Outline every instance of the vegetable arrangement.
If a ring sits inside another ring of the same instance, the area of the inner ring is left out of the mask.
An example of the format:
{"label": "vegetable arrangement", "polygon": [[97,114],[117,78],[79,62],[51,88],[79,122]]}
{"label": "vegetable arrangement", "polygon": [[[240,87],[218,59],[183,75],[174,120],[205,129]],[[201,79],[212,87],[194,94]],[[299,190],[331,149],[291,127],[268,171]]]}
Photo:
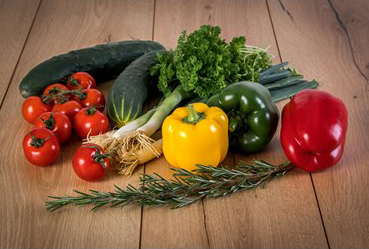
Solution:
{"label": "vegetable arrangement", "polygon": [[[167,161],[174,167],[173,179],[167,179],[157,174],[142,174],[138,189],[130,184],[125,190],[116,186],[115,192],[103,192],[91,190],[91,194],[75,191],[79,196],[53,197],[45,204],[48,210],[53,211],[70,204],[77,206],[93,205],[94,210],[106,205],[123,206],[130,204],[145,205],[166,205],[176,208],[185,206],[206,197],[217,198],[242,190],[254,188],[276,177],[282,176],[296,166],[310,172],[333,166],[339,161],[343,153],[347,127],[347,110],[342,102],[328,93],[312,89],[318,87],[318,82],[305,80],[293,69],[287,67],[287,62],[272,66],[272,56],[264,49],[248,45],[245,37],[235,37],[228,44],[221,36],[220,27],[205,25],[190,34],[185,31],[179,37],[177,47],[172,51],[167,51],[159,43],[148,41],[128,41],[78,50],[51,58],[32,69],[21,82],[20,89],[22,96],[27,97],[22,106],[22,117],[36,127],[24,138],[23,146],[26,157],[33,165],[46,166],[56,161],[60,152],[60,144],[68,140],[72,133],[72,126],[84,144],[76,151],[72,161],[73,169],[78,177],[87,181],[102,180],[110,169],[117,170],[120,174],[131,175],[136,167],[164,154]],[[270,142],[277,129],[280,113],[274,103],[288,98],[292,99],[282,110],[281,144],[289,161],[277,166],[259,160],[250,165],[242,162],[234,168],[218,167],[227,155],[228,149],[248,154],[263,150]],[[99,82],[117,77],[105,103],[105,97],[96,87]],[[149,98],[157,97],[159,93],[163,96],[158,105],[142,114],[143,106]],[[162,139],[155,140],[151,137],[161,129]],[[108,132],[109,122],[118,128]],[[107,117],[102,113],[107,105]]]}
{"label": "vegetable arrangement", "polygon": [[[114,113],[128,113],[118,107],[132,106],[132,89],[118,95],[124,88],[131,89],[132,85],[132,71],[146,75],[149,69],[152,76],[158,76],[158,89],[164,94],[165,98],[154,111],[148,113],[127,124],[116,131],[89,138],[86,142],[97,144],[112,155],[112,164],[117,165],[121,174],[130,175],[137,166],[162,155],[162,140],[155,141],[151,138],[160,128],[164,120],[181,102],[199,97],[204,101],[227,86],[240,80],[257,80],[261,77],[265,79],[263,83],[280,84],[279,91],[288,90],[287,95],[277,98],[281,100],[289,97],[299,90],[289,88],[298,85],[302,88],[316,88],[317,84],[308,84],[303,80],[294,83],[295,79],[288,79],[292,74],[290,69],[283,70],[286,63],[271,67],[271,56],[265,50],[252,46],[246,45],[246,37],[236,37],[229,43],[220,37],[221,28],[205,25],[188,35],[184,31],[179,38],[177,48],[172,52],[161,52],[156,54],[156,64],[150,64],[151,68],[141,65],[146,60],[145,56],[151,57],[150,53],[135,61],[119,76],[108,97],[108,114],[118,127],[126,121]],[[142,106],[141,95],[135,94],[138,98],[137,105]],[[145,94],[147,87],[143,89],[137,82],[138,88]],[[283,84],[282,80],[295,84]],[[113,106],[118,108],[109,108],[113,102]],[[136,110],[134,104],[132,109]],[[301,87],[301,83],[306,84]]]}

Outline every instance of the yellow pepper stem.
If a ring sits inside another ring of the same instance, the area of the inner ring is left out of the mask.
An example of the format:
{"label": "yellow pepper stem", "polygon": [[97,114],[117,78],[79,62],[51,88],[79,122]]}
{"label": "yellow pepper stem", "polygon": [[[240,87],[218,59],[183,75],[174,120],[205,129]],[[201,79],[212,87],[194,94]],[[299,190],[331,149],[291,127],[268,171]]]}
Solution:
{"label": "yellow pepper stem", "polygon": [[189,114],[187,118],[187,121],[191,123],[197,123],[199,121],[200,117],[194,108],[193,104],[189,104],[188,107]]}
{"label": "yellow pepper stem", "polygon": [[188,108],[189,115],[182,119],[182,120],[184,123],[193,124],[195,125],[196,124],[203,119],[207,118],[206,117],[206,115],[202,112],[197,112],[194,108],[193,104],[189,104],[187,108]]}

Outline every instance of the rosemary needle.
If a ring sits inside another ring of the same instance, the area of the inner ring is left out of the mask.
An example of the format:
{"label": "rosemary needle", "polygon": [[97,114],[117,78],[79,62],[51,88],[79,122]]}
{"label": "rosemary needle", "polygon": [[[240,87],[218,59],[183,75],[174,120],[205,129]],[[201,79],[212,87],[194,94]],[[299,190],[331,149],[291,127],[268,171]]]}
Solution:
{"label": "rosemary needle", "polygon": [[295,167],[289,162],[275,166],[264,161],[254,160],[252,165],[241,161],[233,168],[198,165],[197,169],[191,172],[183,169],[171,169],[173,172],[174,179],[166,179],[158,174],[142,174],[139,179],[139,186],[135,187],[129,184],[126,188],[121,188],[115,185],[115,190],[112,192],[104,192],[92,190],[88,193],[85,193],[75,190],[76,196],[67,196],[61,197],[49,196],[50,200],[46,201],[46,209],[51,212],[69,205],[80,207],[92,205],[92,210],[96,210],[108,205],[110,207],[123,207],[132,204],[140,206],[168,206],[172,208],[180,208],[191,204],[204,198],[217,198],[227,196],[235,192],[243,190],[253,189],[259,186],[264,187],[267,182],[275,178],[281,177]]}

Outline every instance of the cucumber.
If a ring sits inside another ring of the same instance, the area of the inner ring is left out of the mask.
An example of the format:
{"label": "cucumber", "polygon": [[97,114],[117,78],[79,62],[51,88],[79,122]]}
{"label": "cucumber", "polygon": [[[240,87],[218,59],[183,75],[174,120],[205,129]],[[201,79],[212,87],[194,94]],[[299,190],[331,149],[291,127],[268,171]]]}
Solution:
{"label": "cucumber", "polygon": [[145,53],[154,50],[165,50],[162,45],[153,41],[123,41],[119,42],[105,44],[73,51],[53,57],[41,63],[32,69],[28,73],[21,82],[19,88],[21,95],[25,98],[35,95],[41,95],[46,87],[54,83],[62,83],[66,81],[70,75],[78,71],[87,72],[93,76],[97,82],[103,82],[114,78],[120,74],[131,62]]}
{"label": "cucumber", "polygon": [[157,80],[150,75],[150,69],[156,62],[156,57],[157,53],[173,53],[169,51],[152,51],[143,55],[134,61],[119,75],[111,89],[108,96],[107,105],[106,103],[108,117],[115,126],[120,127],[135,119],[141,115],[143,105],[150,91],[157,89],[157,84],[152,82]]}

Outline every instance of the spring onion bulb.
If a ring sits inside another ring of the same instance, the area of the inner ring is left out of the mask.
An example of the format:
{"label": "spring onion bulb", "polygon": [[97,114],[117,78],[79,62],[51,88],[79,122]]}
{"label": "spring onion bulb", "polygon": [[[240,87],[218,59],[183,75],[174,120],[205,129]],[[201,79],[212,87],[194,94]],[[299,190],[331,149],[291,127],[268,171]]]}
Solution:
{"label": "spring onion bulb", "polygon": [[[161,155],[162,151],[161,146],[161,142],[158,142],[150,137],[158,130],[159,130],[164,120],[177,105],[183,100],[191,97],[193,95],[183,90],[181,86],[178,86],[164,100],[159,106],[143,115],[137,119],[118,129],[107,133],[89,137],[83,143],[93,143],[102,147],[106,153],[111,154],[111,163],[113,167],[118,169],[119,173],[126,175],[130,175],[137,165],[152,159]],[[143,156],[141,159],[140,155]]]}

